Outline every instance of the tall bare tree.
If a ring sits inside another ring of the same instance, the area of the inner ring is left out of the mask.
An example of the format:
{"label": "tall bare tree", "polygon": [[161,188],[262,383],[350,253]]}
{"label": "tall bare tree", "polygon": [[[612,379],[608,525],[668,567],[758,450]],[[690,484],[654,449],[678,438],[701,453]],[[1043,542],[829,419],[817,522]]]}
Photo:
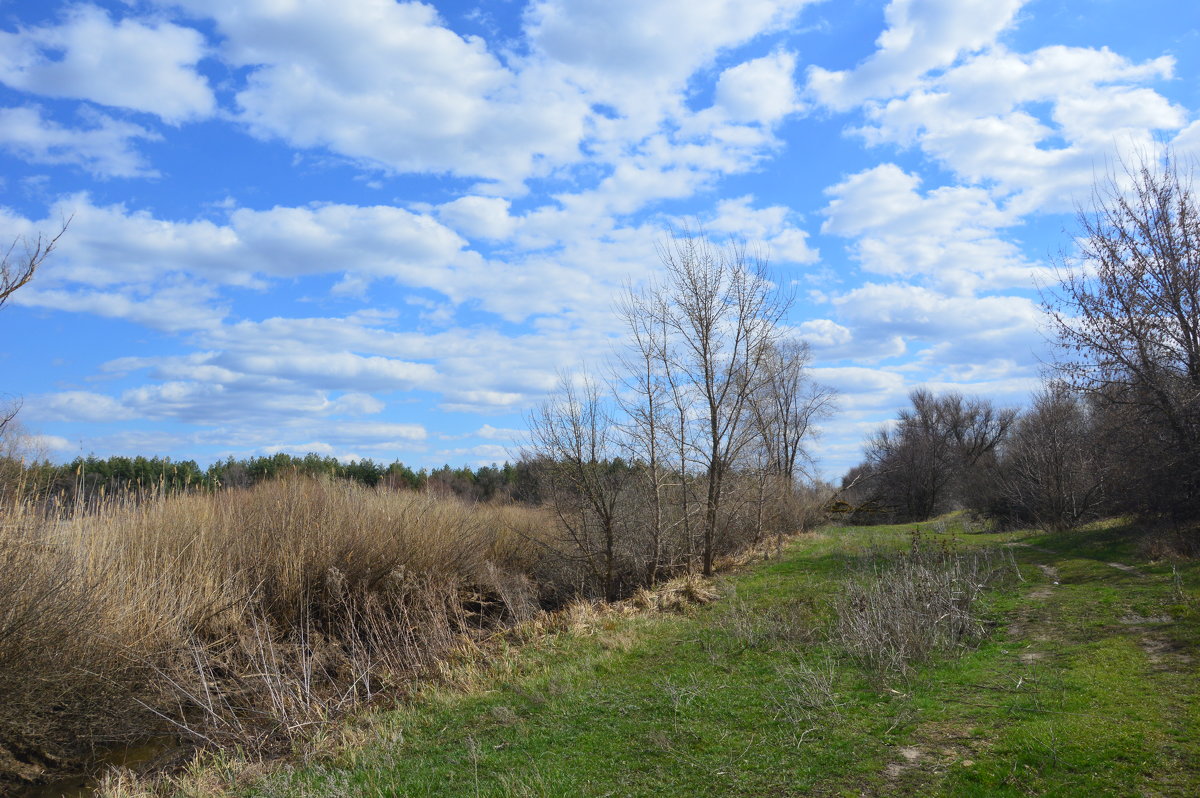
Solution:
{"label": "tall bare tree", "polygon": [[650,496],[649,547],[646,558],[646,579],[649,584],[656,581],[663,559],[667,521],[664,493],[674,479],[663,463],[670,456],[666,450],[669,441],[670,409],[670,387],[662,366],[667,344],[667,333],[663,313],[651,304],[656,300],[627,286],[616,308],[629,334],[629,345],[618,357],[619,372],[614,378],[618,400],[627,419],[628,439],[635,449],[633,459],[644,459],[645,484]]}
{"label": "tall bare tree", "polygon": [[813,381],[808,372],[811,355],[808,343],[795,339],[782,339],[768,348],[759,380],[752,388],[751,405],[755,423],[770,474],[781,477],[789,486],[796,481],[798,464],[807,458],[805,446],[817,421],[830,415],[834,409],[836,394],[834,390]]}
{"label": "tall bare tree", "polygon": [[1127,427],[1140,429],[1137,450],[1126,453],[1130,461],[1142,463],[1130,477],[1150,476],[1152,483],[1145,486],[1157,507],[1168,506],[1174,514],[1200,515],[1200,209],[1190,176],[1167,151],[1157,162],[1144,158],[1135,166],[1125,166],[1123,175],[1111,174],[1096,186],[1091,209],[1079,211],[1078,254],[1060,259],[1058,289],[1048,293],[1044,300],[1063,355],[1056,365],[1064,378],[1102,404],[1119,409]]}
{"label": "tall bare tree", "polygon": [[[727,475],[754,435],[750,406],[752,387],[757,381],[780,334],[780,323],[790,305],[790,298],[779,293],[767,277],[765,260],[750,256],[742,245],[714,246],[705,236],[682,233],[663,244],[658,251],[666,273],[648,306],[657,309],[668,336],[662,364],[680,411],[680,427],[695,427],[686,444],[687,458],[704,476],[705,491],[701,557],[703,574],[711,574],[720,531],[719,522]],[[679,398],[686,394],[690,405],[688,414]]]}

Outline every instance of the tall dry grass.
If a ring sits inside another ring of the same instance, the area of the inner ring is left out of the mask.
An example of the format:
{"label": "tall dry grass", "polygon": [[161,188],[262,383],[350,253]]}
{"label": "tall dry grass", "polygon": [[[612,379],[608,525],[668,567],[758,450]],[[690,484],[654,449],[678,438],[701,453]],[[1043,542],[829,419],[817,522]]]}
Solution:
{"label": "tall dry grass", "polygon": [[915,531],[910,552],[874,551],[835,600],[836,618],[831,638],[863,666],[878,672],[905,675],[916,665],[941,654],[959,654],[982,639],[987,631],[979,602],[986,592],[1019,574],[1011,550],[985,548],[963,552],[945,545],[926,544]]}
{"label": "tall dry grass", "polygon": [[528,574],[537,573],[551,520],[536,508],[466,504],[444,497],[379,491],[340,481],[293,478],[245,489],[126,502],[110,499],[99,512],[56,520],[13,502],[0,514],[0,696],[0,774],[26,779],[88,757],[95,747],[166,735],[213,743],[269,748],[347,708],[398,687],[469,638],[471,631],[536,611],[538,598]]}

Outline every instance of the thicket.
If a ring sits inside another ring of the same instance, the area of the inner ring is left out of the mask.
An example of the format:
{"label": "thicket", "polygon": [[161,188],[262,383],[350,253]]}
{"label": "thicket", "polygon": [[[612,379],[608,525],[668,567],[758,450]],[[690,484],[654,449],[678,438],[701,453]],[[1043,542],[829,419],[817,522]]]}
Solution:
{"label": "thicket", "polygon": [[382,695],[398,695],[409,680],[498,624],[524,619],[566,589],[541,545],[552,536],[552,518],[531,506],[463,502],[453,497],[368,487],[350,481],[296,475],[243,488],[108,500],[88,512],[57,519],[25,504],[8,504],[0,514],[0,730],[0,778],[35,778],[86,759],[98,748],[165,737],[269,752],[354,705]]}
{"label": "thicket", "polygon": [[986,399],[916,390],[895,424],[883,428],[868,441],[866,460],[844,477],[838,510],[862,520],[923,520],[946,510],[965,507],[1006,524],[1033,523],[1053,531],[1070,528],[1102,514],[1127,514],[1193,529],[1200,518],[1200,206],[1187,175],[1168,152],[1159,163],[1144,162],[1097,185],[1091,210],[1080,212],[1076,252],[1059,260],[1059,286],[1045,295],[1045,308],[1060,353],[1051,378],[1024,412],[996,408]]}
{"label": "thicket", "polygon": [[627,344],[608,379],[563,374],[558,391],[529,417],[530,442],[521,460],[536,474],[539,494],[558,519],[556,548],[569,553],[582,591],[611,598],[664,575],[688,569],[711,574],[717,557],[762,541],[769,534],[802,530],[816,519],[813,495],[822,488],[802,479],[816,422],[833,410],[833,393],[808,377],[808,346],[786,335],[782,322],[792,300],[769,279],[765,263],[737,246],[718,247],[702,235],[677,235],[660,249],[663,278],[641,290],[628,289],[619,309],[627,330]]}

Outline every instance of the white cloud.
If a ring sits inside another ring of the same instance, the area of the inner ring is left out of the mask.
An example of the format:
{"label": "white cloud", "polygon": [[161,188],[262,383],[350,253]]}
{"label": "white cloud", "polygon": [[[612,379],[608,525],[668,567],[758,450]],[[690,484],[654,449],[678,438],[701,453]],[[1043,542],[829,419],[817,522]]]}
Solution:
{"label": "white cloud", "polygon": [[506,428],[497,428],[485,423],[484,425],[470,435],[489,440],[505,440],[510,441],[519,440],[527,434],[525,430]]}
{"label": "white cloud", "polygon": [[211,327],[219,323],[225,314],[224,308],[212,304],[217,294],[212,288],[181,282],[162,286],[154,289],[126,288],[119,290],[104,290],[44,288],[39,280],[12,297],[14,304],[78,313],[89,313],[108,318],[127,320],[150,328],[171,332]]}
{"label": "white cloud", "polygon": [[853,70],[832,72],[815,66],[809,68],[808,88],[819,101],[838,110],[846,110],[869,99],[903,94],[923,75],[934,69],[951,64],[961,53],[977,51],[993,43],[998,34],[1011,25],[1016,13],[1027,0],[891,0],[885,11],[886,28],[877,41],[878,50]]}
{"label": "white cloud", "polygon": [[1032,285],[1035,276],[1046,277],[1046,268],[1029,262],[1015,244],[999,232],[1018,223],[1019,219],[998,207],[986,189],[966,186],[943,186],[921,194],[919,178],[888,162],[852,175],[826,191],[830,198],[822,231],[856,239],[852,250],[865,269],[876,274],[924,278],[943,290],[962,295],[986,288]]}
{"label": "white cloud", "polygon": [[513,455],[509,448],[494,444],[482,444],[474,446],[439,450],[438,455],[445,458],[454,459],[465,457],[470,457],[475,465],[486,465],[504,462],[513,458]]}
{"label": "white cloud", "polygon": [[74,447],[71,442],[62,436],[33,434],[33,435],[22,435],[17,451],[32,453],[33,457],[44,457],[50,452],[61,453],[71,451]]}
{"label": "white cloud", "polygon": [[172,124],[212,115],[216,103],[205,79],[195,71],[195,65],[206,53],[204,38],[198,31],[165,22],[124,19],[114,22],[105,11],[92,4],[71,5],[60,24],[19,29],[16,33],[0,31],[0,81],[14,88],[51,97],[73,98],[155,114]]}
{"label": "white cloud", "polygon": [[135,417],[135,413],[118,401],[109,396],[88,391],[65,391],[28,398],[23,411],[31,419],[50,421],[65,421],[106,422],[128,420]]}
{"label": "white cloud", "polygon": [[437,213],[440,220],[448,226],[471,238],[498,240],[505,239],[512,235],[518,221],[510,215],[511,201],[502,198],[467,195],[437,207]]}
{"label": "white cloud", "polygon": [[839,408],[843,410],[860,410],[866,408],[889,408],[895,405],[908,390],[904,375],[893,371],[856,366],[814,367],[809,372],[814,380],[837,391]]}
{"label": "white cloud", "polygon": [[1167,56],[1137,64],[1107,50],[1054,46],[1019,55],[999,46],[923,82],[908,95],[866,108],[869,123],[859,130],[869,143],[917,146],[967,181],[992,184],[1001,194],[1015,195],[1009,202],[1014,211],[1067,210],[1086,193],[1105,161],[1153,148],[1157,132],[1177,130],[1187,124],[1187,113],[1154,91],[1136,84],[1170,77],[1175,63]]}
{"label": "white cloud", "polygon": [[812,263],[818,260],[820,254],[809,245],[807,232],[797,226],[798,214],[784,206],[771,206],[764,208],[752,208],[754,197],[744,196],[718,201],[715,215],[705,222],[704,228],[708,231],[733,237],[745,242],[750,248],[759,250],[772,261],[794,263]]}
{"label": "white cloud", "polygon": [[823,349],[844,346],[850,343],[852,339],[852,330],[829,319],[812,319],[803,322],[795,329],[801,339],[807,342],[814,348]]}
{"label": "white cloud", "polygon": [[29,162],[43,164],[65,164],[78,166],[99,178],[155,177],[159,173],[148,166],[143,156],[132,148],[133,139],[160,140],[161,135],[135,124],[120,121],[99,113],[83,114],[88,126],[81,128],[66,127],[43,117],[39,107],[0,108],[0,147]]}
{"label": "white cloud", "polygon": [[998,357],[1011,357],[1015,352],[1028,356],[1023,363],[1033,359],[1033,349],[1044,343],[1040,331],[1043,315],[1038,305],[1029,299],[1015,296],[947,296],[923,287],[900,283],[881,284],[868,283],[833,299],[841,318],[853,329],[856,343],[861,346],[873,340],[885,339],[898,335],[907,340],[931,344],[944,341],[954,342],[952,348],[942,350],[940,357],[942,363],[976,362]]}
{"label": "white cloud", "polygon": [[313,351],[297,349],[284,353],[273,352],[229,354],[215,358],[214,363],[234,371],[262,376],[296,380],[307,386],[332,390],[347,386],[366,391],[405,390],[431,385],[438,375],[436,369],[429,364],[412,362],[379,356],[363,356],[348,352]]}
{"label": "white cloud", "polygon": [[718,79],[715,92],[716,103],[733,121],[775,123],[799,108],[793,76],[796,66],[795,54],[781,51],[771,55],[738,64],[724,71]]}
{"label": "white cloud", "polygon": [[593,101],[613,107],[624,120],[613,127],[640,131],[643,136],[667,107],[680,101],[678,95],[688,77],[712,61],[719,52],[746,42],[794,17],[807,0],[669,0],[653,3],[632,0],[538,0],[526,10],[526,30],[535,49],[549,61],[562,67],[572,82],[583,87]]}
{"label": "white cloud", "polygon": [[322,0],[297,0],[285,4],[244,0],[182,3],[196,13],[213,18],[223,38],[222,57],[232,65],[249,69],[245,87],[236,95],[241,118],[258,137],[280,139],[300,148],[323,147],[374,166],[400,172],[441,172],[513,182],[544,169],[543,164],[576,161],[588,108],[574,89],[535,71],[515,73],[501,63],[480,38],[460,36],[445,26],[433,7],[422,3],[367,0],[333,5]]}

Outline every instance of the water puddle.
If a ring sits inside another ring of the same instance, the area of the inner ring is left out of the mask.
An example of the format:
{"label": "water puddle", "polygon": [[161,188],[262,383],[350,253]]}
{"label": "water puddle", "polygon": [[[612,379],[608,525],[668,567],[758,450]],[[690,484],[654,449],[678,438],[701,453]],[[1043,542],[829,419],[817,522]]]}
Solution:
{"label": "water puddle", "polygon": [[42,785],[33,785],[17,789],[12,798],[92,798],[98,785],[99,775],[109,767],[123,767],[135,770],[146,769],[158,762],[174,757],[183,751],[182,742],[176,739],[160,739],[112,749],[97,759],[89,768],[89,773],[64,777]]}

